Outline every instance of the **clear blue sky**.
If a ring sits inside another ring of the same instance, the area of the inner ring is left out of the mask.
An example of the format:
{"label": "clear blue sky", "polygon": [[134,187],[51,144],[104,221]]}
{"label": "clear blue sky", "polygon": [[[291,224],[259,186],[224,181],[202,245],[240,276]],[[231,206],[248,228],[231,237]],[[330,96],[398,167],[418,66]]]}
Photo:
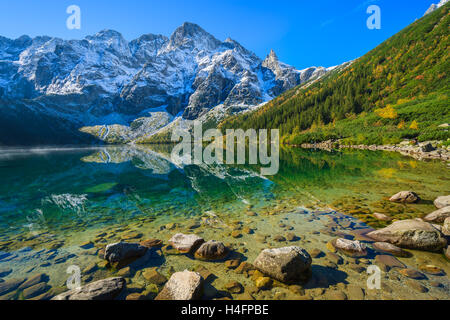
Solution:
{"label": "clear blue sky", "polygon": [[[32,36],[45,35],[60,37],[66,39],[79,39],[104,29],[113,29],[121,32],[127,40],[131,40],[145,33],[163,34],[168,36],[185,21],[196,23],[221,40],[231,37],[264,59],[272,47],[281,60],[298,68],[303,68],[315,65],[332,66],[361,56],[389,37],[421,17],[434,0],[257,0],[115,0],[0,0],[0,35],[10,38],[16,38],[24,34]],[[82,17],[81,30],[67,30],[66,25],[66,8],[73,4],[80,6]],[[367,7],[372,4],[380,5],[382,17],[382,30],[369,30],[366,26],[366,21],[369,16],[366,12]]]}

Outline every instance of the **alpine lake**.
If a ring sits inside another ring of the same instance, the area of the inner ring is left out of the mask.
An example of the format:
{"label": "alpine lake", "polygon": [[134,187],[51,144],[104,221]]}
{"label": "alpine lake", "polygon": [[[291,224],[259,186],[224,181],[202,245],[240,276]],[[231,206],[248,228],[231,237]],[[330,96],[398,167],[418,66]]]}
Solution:
{"label": "alpine lake", "polygon": [[[450,265],[444,254],[409,250],[409,257],[395,258],[409,268],[421,271],[425,276],[419,280],[406,277],[395,267],[382,268],[380,290],[367,287],[369,265],[377,265],[377,255],[387,255],[373,249],[369,240],[360,236],[362,230],[385,227],[388,223],[376,219],[372,213],[383,213],[397,220],[421,217],[435,210],[433,199],[450,193],[449,165],[439,161],[420,161],[395,153],[354,150],[330,152],[288,148],[281,148],[279,174],[263,177],[256,166],[217,166],[200,165],[178,166],[170,161],[170,146],[156,146],[118,146],[54,149],[0,149],[0,283],[33,279],[45,283],[34,291],[12,288],[0,291],[0,300],[33,299],[49,299],[66,290],[70,266],[80,267],[82,285],[119,275],[127,280],[127,290],[121,298],[136,292],[152,300],[175,271],[194,270],[199,272],[205,280],[203,299],[277,299],[286,300],[387,299],[450,299]],[[252,263],[262,249],[297,246],[307,250],[313,257],[311,279],[305,283],[289,286],[274,280],[271,286],[261,289],[256,286],[254,273],[238,267],[242,262]],[[222,241],[231,251],[226,259],[212,262],[196,260],[193,256],[179,253],[168,245],[168,240],[177,233],[196,234],[204,239]],[[122,268],[110,265],[101,257],[106,244],[122,241],[136,243],[154,238],[153,254],[134,261]],[[338,237],[359,240],[367,244],[369,254],[361,259],[331,252],[328,243]],[[402,190],[412,190],[419,194],[423,201],[416,204],[398,204],[388,201],[389,197]],[[436,266],[441,271],[429,273],[423,271],[423,266]]]}

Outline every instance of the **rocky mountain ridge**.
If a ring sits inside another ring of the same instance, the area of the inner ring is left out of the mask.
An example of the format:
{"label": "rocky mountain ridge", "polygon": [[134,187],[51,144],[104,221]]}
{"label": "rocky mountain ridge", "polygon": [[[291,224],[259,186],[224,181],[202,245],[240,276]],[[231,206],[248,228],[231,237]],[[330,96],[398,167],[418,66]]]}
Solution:
{"label": "rocky mountain ridge", "polygon": [[[144,120],[155,115],[159,118],[164,113],[165,125],[177,118],[192,120],[204,116],[217,106],[236,107],[242,110],[264,103],[293,87],[324,75],[331,69],[312,67],[301,71],[281,62],[273,51],[263,61],[230,37],[222,42],[194,23],[185,23],[168,38],[162,35],[147,34],[129,42],[117,31],[105,30],[81,40],[65,40],[43,36],[34,38],[23,36],[14,40],[0,37],[0,140],[0,144],[45,144],[81,142],[90,140],[88,136],[77,130],[82,127],[92,128],[83,131],[92,134],[98,126],[107,128],[112,125],[128,127],[136,120],[148,122],[142,129],[148,135],[161,128],[160,120]],[[94,137],[103,141],[101,134],[95,133]]]}

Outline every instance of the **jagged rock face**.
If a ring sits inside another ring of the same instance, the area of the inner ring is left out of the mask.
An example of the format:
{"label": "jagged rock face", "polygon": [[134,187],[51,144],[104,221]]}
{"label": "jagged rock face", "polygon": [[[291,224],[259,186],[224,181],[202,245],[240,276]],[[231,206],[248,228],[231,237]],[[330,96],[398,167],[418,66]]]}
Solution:
{"label": "jagged rock face", "polygon": [[[160,35],[148,34],[129,42],[117,31],[105,30],[81,40],[65,40],[48,37],[37,37],[32,39],[26,36],[13,40],[0,37],[0,122],[11,122],[11,109],[15,114],[25,108],[43,122],[52,122],[56,119],[67,122],[66,128],[69,135],[73,127],[112,125],[128,125],[135,119],[146,116],[150,111],[166,112],[172,117],[179,114],[190,120],[197,119],[218,105],[246,107],[258,105],[271,99],[288,89],[324,74],[329,69],[315,67],[300,71],[279,61],[274,51],[263,61],[232,39],[220,41],[195,24],[185,23],[174,32],[170,38]],[[2,136],[0,142],[7,143]]]}

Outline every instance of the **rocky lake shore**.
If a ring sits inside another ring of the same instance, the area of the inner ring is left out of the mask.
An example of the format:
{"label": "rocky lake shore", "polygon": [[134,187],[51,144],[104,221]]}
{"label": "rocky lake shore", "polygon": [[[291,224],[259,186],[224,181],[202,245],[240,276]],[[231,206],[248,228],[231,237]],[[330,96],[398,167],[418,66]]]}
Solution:
{"label": "rocky lake shore", "polygon": [[329,151],[343,149],[352,149],[376,151],[398,152],[403,155],[411,157],[420,160],[435,160],[450,161],[450,146],[443,146],[443,141],[430,141],[418,143],[415,141],[405,141],[399,144],[393,145],[349,145],[343,144],[338,140],[330,140],[318,143],[306,143],[296,147],[308,149],[319,149]]}

